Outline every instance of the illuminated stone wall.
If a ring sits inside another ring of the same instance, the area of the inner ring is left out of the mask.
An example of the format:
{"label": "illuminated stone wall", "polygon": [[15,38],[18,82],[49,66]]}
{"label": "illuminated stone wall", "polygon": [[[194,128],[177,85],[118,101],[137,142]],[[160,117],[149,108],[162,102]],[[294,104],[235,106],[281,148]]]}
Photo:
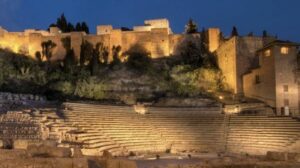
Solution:
{"label": "illuminated stone wall", "polygon": [[218,57],[217,56],[218,64],[219,66],[222,71],[224,77],[224,81],[226,85],[226,89],[227,89],[234,93],[237,93],[237,81],[236,76],[237,72],[236,67],[236,39],[235,37],[223,43],[220,47],[216,52]]}
{"label": "illuminated stone wall", "polygon": [[208,36],[208,41],[209,45],[208,47],[210,52],[214,52],[219,48],[220,42],[220,33],[221,33],[219,28],[210,28],[207,30]]}
{"label": "illuminated stone wall", "polygon": [[[245,96],[254,98],[259,99],[265,102],[276,109],[278,113],[281,112],[281,108],[287,106],[293,112],[299,110],[299,86],[296,81],[295,75],[295,71],[297,67],[296,60],[297,55],[298,51],[295,47],[290,46],[288,54],[282,54],[280,50],[282,46],[272,46],[272,47],[261,51],[259,57],[259,68],[253,70],[243,78],[244,82],[244,86]],[[268,50],[271,52],[270,56],[266,56],[264,51]],[[284,88],[284,85],[288,87],[286,91]]]}
{"label": "illuminated stone wall", "polygon": [[79,60],[80,52],[80,46],[83,40],[86,40],[95,45],[99,42],[101,42],[108,48],[110,53],[109,60],[112,61],[112,53],[111,51],[112,47],[120,45],[122,48],[121,52],[125,52],[135,45],[139,45],[145,48],[150,54],[152,58],[158,58],[171,55],[180,42],[184,37],[184,35],[178,35],[172,34],[168,20],[164,19],[159,19],[157,20],[146,20],[144,26],[148,29],[140,29],[136,31],[121,31],[121,29],[113,29],[112,25],[97,26],[97,35],[88,35],[82,32],[61,33],[57,28],[51,27],[50,32],[46,31],[38,31],[30,29],[23,32],[8,32],[4,29],[0,28],[0,47],[6,49],[12,50],[14,52],[27,54],[34,58],[36,53],[42,51],[41,44],[43,41],[52,40],[56,45],[53,51],[53,55],[52,60],[60,60],[64,58],[65,54],[65,50],[60,39],[67,37],[71,37],[71,47],[75,50],[75,55]]}
{"label": "illuminated stone wall", "polygon": [[243,95],[243,75],[249,71],[255,61],[256,57],[256,51],[262,48],[265,42],[273,40],[273,38],[268,39],[260,37],[250,37],[247,36],[243,37],[234,37],[220,44],[220,47],[216,51],[220,68],[222,71],[225,78],[225,81],[228,87],[228,90],[232,91],[234,94]]}
{"label": "illuminated stone wall", "polygon": [[[275,46],[273,49],[275,60],[275,76],[276,82],[276,105],[277,111],[280,111],[282,107],[287,106],[292,110],[296,111],[297,113],[299,110],[299,86],[296,80],[295,71],[297,68],[297,55],[299,51],[296,47],[294,47],[290,46],[289,49],[288,54],[282,54],[281,51],[281,47],[286,47],[284,46]],[[284,85],[288,86],[288,90],[286,92],[284,89]],[[288,104],[286,105],[284,104],[285,100],[287,100]]]}

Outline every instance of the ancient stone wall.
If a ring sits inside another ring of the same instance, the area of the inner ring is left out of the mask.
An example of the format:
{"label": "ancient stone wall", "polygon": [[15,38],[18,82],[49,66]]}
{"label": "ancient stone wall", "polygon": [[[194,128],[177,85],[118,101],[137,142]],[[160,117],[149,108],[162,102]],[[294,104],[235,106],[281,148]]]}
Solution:
{"label": "ancient stone wall", "polygon": [[41,139],[41,128],[39,124],[31,118],[28,114],[24,114],[21,112],[8,112],[8,113],[4,115],[0,115],[0,139],[19,139],[36,140]]}
{"label": "ancient stone wall", "polygon": [[224,81],[228,90],[232,91],[233,93],[237,93],[237,83],[236,74],[237,69],[236,64],[236,41],[237,41],[236,37],[234,37],[229,40],[223,43],[217,51],[217,58],[218,64],[224,76]]}
{"label": "ancient stone wall", "polygon": [[260,54],[260,66],[261,68],[254,69],[249,73],[243,76],[243,81],[244,85],[243,87],[245,96],[263,101],[269,105],[273,107],[275,107],[275,102],[276,98],[275,91],[275,83],[274,62],[274,57],[266,57],[265,58],[263,54]]}
{"label": "ancient stone wall", "polygon": [[257,57],[256,52],[258,50],[262,48],[263,46],[263,38],[261,37],[238,37],[236,43],[236,86],[237,94],[243,94],[243,75],[251,69],[256,57]]}
{"label": "ancient stone wall", "polygon": [[[245,96],[259,99],[265,102],[269,105],[277,109],[277,112],[280,113],[282,108],[286,106],[292,111],[298,111],[299,107],[299,90],[294,73],[297,66],[296,62],[298,50],[294,47],[278,46],[273,46],[273,47],[265,49],[259,52],[259,68],[252,70],[251,73],[244,75],[244,86]],[[282,47],[288,48],[288,53],[286,54],[281,53]],[[269,52],[269,55],[266,55],[266,52]]]}
{"label": "ancient stone wall", "polygon": [[208,47],[210,52],[214,52],[215,51],[219,48],[220,42],[220,33],[221,33],[219,28],[210,28],[207,30],[208,36],[208,42],[209,46]]}
{"label": "ancient stone wall", "polygon": [[112,25],[97,26],[97,35],[86,35],[85,33],[81,32],[62,33],[56,28],[51,28],[50,32],[46,31],[38,31],[30,29],[23,32],[8,32],[4,29],[0,28],[0,47],[6,49],[12,50],[13,52],[25,54],[35,58],[35,54],[38,52],[42,52],[41,43],[50,40],[54,42],[56,46],[53,51],[51,60],[60,60],[64,58],[66,52],[61,41],[63,37],[71,37],[71,46],[74,50],[76,58],[79,59],[80,53],[80,46],[83,40],[86,40],[90,42],[94,45],[99,42],[102,42],[108,49],[110,53],[109,61],[112,61],[112,54],[111,50],[113,46],[122,46],[122,52],[128,51],[133,46],[137,44],[145,48],[150,53],[152,58],[157,58],[171,55],[183,35],[173,35],[171,29],[170,30],[168,20],[164,19],[160,19],[158,20],[151,20],[145,21],[145,25],[146,29],[142,28],[135,31],[123,31],[120,29],[113,29]]}
{"label": "ancient stone wall", "polygon": [[[262,48],[267,40],[269,40],[268,38],[256,37],[244,36],[246,37],[233,37],[227,41],[223,42],[220,46],[216,51],[218,58],[218,62],[219,66],[222,71],[225,78],[225,82],[228,86],[228,89],[234,93],[239,95],[243,95],[243,75],[250,71],[253,66],[257,60],[256,51]],[[272,40],[272,38],[269,39]]]}

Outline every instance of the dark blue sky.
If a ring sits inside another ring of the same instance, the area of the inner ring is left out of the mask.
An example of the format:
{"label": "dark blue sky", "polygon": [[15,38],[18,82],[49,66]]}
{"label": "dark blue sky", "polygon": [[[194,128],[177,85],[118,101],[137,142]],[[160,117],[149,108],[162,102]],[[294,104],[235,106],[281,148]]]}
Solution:
{"label": "dark blue sky", "polygon": [[144,19],[163,18],[169,18],[173,31],[178,33],[183,32],[185,24],[190,17],[194,19],[200,27],[220,27],[225,34],[229,34],[233,25],[236,25],[241,34],[247,34],[252,31],[256,34],[260,34],[265,28],[269,32],[283,39],[296,41],[300,42],[300,0],[205,0],[112,0],[21,0],[0,0],[0,25],[10,31],[19,31],[28,28],[33,28],[46,29],[51,22],[55,22],[57,17],[63,12],[69,20],[73,22],[85,20],[89,25],[92,32],[95,32],[96,25],[101,24],[111,24],[115,27],[131,27],[134,25],[142,25]]}

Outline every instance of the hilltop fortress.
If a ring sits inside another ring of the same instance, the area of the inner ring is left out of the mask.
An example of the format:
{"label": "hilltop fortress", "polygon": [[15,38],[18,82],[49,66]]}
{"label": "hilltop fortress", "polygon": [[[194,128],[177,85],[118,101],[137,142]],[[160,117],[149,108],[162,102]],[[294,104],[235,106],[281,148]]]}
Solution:
{"label": "hilltop fortress", "polygon": [[[234,94],[262,100],[272,107],[276,108],[276,111],[282,111],[283,108],[288,107],[297,111],[299,108],[299,94],[298,83],[296,82],[295,70],[298,70],[298,65],[291,65],[296,62],[298,51],[298,44],[290,42],[276,41],[275,37],[265,37],[249,35],[250,36],[234,36],[227,39],[222,38],[220,28],[209,28],[207,31],[207,42],[209,51],[216,54],[219,67],[222,71],[227,89]],[[199,34],[190,35],[184,34],[173,34],[167,19],[158,19],[156,20],[146,20],[143,26],[135,26],[132,30],[114,29],[112,25],[103,25],[97,26],[97,34],[88,34],[81,32],[62,33],[57,27],[51,27],[48,31],[28,29],[23,32],[10,32],[0,27],[0,48],[9,49],[15,52],[25,54],[35,58],[35,54],[42,51],[41,43],[49,40],[53,41],[56,45],[53,52],[52,60],[62,60],[66,53],[61,40],[69,36],[71,40],[71,46],[74,50],[76,58],[79,58],[80,54],[81,43],[86,40],[94,45],[101,41],[109,50],[109,60],[112,60],[112,51],[113,46],[121,46],[123,53],[127,51],[134,45],[139,45],[145,48],[150,54],[151,58],[156,58],[169,57],[176,54],[177,47],[186,39],[192,37],[201,38]],[[271,62],[266,65],[266,61]],[[290,68],[280,68],[285,66]],[[289,94],[289,90],[294,92]]]}
{"label": "hilltop fortress", "polygon": [[[167,19],[160,19],[156,20],[146,20],[143,26],[136,26],[131,30],[114,29],[111,25],[103,25],[97,26],[97,34],[87,34],[84,32],[79,32],[63,33],[56,27],[51,27],[48,31],[28,29],[23,32],[10,32],[0,27],[0,48],[6,48],[18,53],[23,53],[31,56],[34,58],[36,52],[42,52],[41,43],[45,41],[51,40],[57,45],[54,50],[52,60],[57,60],[62,59],[65,55],[65,50],[60,39],[67,37],[71,37],[71,46],[75,52],[75,56],[79,59],[80,51],[80,46],[84,40],[88,41],[94,45],[99,42],[102,42],[111,52],[112,46],[121,46],[123,52],[128,50],[131,47],[137,44],[145,48],[150,54],[152,58],[158,58],[173,55],[178,44],[183,40],[186,35],[182,34],[173,34]],[[112,59],[110,54],[110,60]]]}

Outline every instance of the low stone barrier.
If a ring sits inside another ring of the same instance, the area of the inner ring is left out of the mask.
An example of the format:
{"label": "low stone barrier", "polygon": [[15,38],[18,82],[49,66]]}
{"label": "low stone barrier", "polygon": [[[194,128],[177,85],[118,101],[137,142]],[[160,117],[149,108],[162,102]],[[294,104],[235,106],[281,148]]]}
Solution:
{"label": "low stone barrier", "polygon": [[300,153],[296,153],[280,152],[269,152],[271,151],[267,152],[266,159],[272,161],[293,161],[300,162]]}
{"label": "low stone barrier", "polygon": [[28,94],[16,94],[5,92],[0,92],[0,100],[13,101],[27,101],[25,100],[34,101],[44,101],[47,99],[44,96]]}
{"label": "low stone barrier", "polygon": [[20,158],[14,158],[16,159],[2,160],[0,163],[0,168],[17,168],[22,167],[31,168],[89,168],[89,166],[88,159],[84,158],[75,158],[77,159],[69,158],[28,158],[24,159]]}
{"label": "low stone barrier", "polygon": [[44,144],[40,145],[29,145],[27,148],[28,155],[32,157],[46,157],[63,158],[70,158],[72,155],[71,149],[69,148],[54,147],[48,146]]}
{"label": "low stone barrier", "polygon": [[220,104],[215,101],[211,99],[201,98],[161,98],[155,105],[155,106],[159,106],[176,107],[204,107],[217,106],[221,106]]}
{"label": "low stone barrier", "polygon": [[108,159],[106,162],[106,168],[137,168],[137,165],[135,161],[126,160],[118,159]]}

